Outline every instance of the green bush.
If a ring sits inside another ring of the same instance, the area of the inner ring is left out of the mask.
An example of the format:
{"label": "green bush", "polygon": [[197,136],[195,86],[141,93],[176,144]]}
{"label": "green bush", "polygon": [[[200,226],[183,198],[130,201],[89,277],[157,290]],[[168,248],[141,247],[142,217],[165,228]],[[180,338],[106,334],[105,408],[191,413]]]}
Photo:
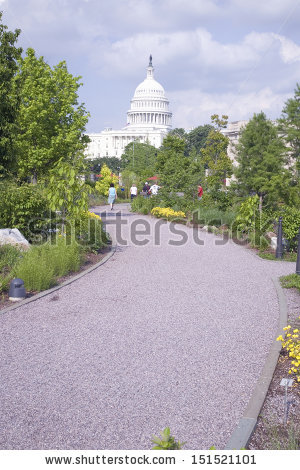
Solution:
{"label": "green bush", "polygon": [[282,221],[283,235],[290,243],[290,250],[297,250],[297,241],[298,243],[297,237],[300,225],[300,210],[295,207],[283,206],[280,210],[276,212],[275,216],[277,221],[280,215],[282,217]]}
{"label": "green bush", "polygon": [[201,207],[197,209],[199,210],[194,211],[191,219],[194,223],[204,225],[212,225],[217,226],[226,225],[230,228],[236,217],[236,212],[233,210],[223,211],[217,208]]}
{"label": "green bush", "polygon": [[149,214],[154,207],[159,206],[160,206],[160,202],[158,198],[154,196],[152,197],[145,198],[141,196],[137,196],[137,197],[133,199],[131,206],[131,211],[141,213],[145,215]]}
{"label": "green bush", "polygon": [[50,212],[48,207],[48,203],[41,188],[36,185],[30,184],[24,184],[20,186],[10,182],[2,182],[0,185],[0,228],[17,228],[30,241],[35,240],[41,236],[45,238],[50,227]]}
{"label": "green bush", "polygon": [[13,277],[19,277],[24,281],[25,287],[28,291],[41,291],[49,288],[56,284],[56,278],[65,275],[70,272],[78,270],[80,266],[82,249],[80,245],[74,241],[70,245],[65,237],[58,237],[57,244],[45,243],[44,245],[34,246],[28,251],[24,253],[22,258],[17,264],[12,271]]}
{"label": "green bush", "polygon": [[41,291],[47,289],[55,284],[54,268],[51,262],[51,256],[49,260],[48,245],[45,250],[45,245],[38,247],[34,247],[24,254],[23,258],[21,260],[13,270],[13,277],[21,278],[24,282],[26,290],[31,291]]}
{"label": "green bush", "polygon": [[103,228],[103,224],[101,219],[96,217],[91,217],[87,214],[83,214],[75,219],[68,219],[66,228],[67,238],[69,242],[74,238],[81,246],[86,248],[87,250],[96,252],[106,246],[108,242],[108,238],[106,233]]}

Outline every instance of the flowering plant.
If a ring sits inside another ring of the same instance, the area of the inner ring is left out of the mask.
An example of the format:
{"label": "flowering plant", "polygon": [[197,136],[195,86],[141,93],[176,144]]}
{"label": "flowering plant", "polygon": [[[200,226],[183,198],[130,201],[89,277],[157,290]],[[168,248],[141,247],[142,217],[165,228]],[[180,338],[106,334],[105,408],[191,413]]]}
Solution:
{"label": "flowering plant", "polygon": [[287,332],[285,339],[281,334],[277,339],[277,341],[281,341],[283,348],[287,351],[290,358],[292,358],[291,365],[289,372],[289,374],[295,373],[297,382],[300,382],[300,350],[299,329],[295,329],[291,330],[291,326],[289,325],[282,329]]}
{"label": "flowering plant", "polygon": [[162,217],[167,219],[168,220],[173,220],[177,218],[185,218],[186,216],[186,214],[182,211],[174,211],[173,209],[169,208],[154,207],[151,211],[151,214],[157,217]]}

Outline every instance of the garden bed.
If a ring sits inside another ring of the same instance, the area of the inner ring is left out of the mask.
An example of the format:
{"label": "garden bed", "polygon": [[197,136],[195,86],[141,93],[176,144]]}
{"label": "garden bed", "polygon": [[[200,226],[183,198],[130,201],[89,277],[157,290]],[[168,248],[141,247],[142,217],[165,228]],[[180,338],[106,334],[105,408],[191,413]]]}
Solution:
{"label": "garden bed", "polygon": [[[284,422],[284,405],[285,387],[280,385],[282,378],[294,378],[289,372],[291,361],[288,357],[286,352],[282,350],[265,400],[259,416],[256,427],[248,444],[247,448],[251,450],[259,450],[300,449],[300,416],[299,412],[300,402],[300,384],[296,385],[295,379],[292,387],[288,389],[288,421],[286,425]],[[284,291],[288,302],[288,324],[294,327],[299,327],[300,322],[299,318],[300,310],[300,297],[297,290],[293,289]]]}
{"label": "garden bed", "polygon": [[[90,268],[94,265],[98,263],[110,252],[111,248],[112,247],[108,246],[102,249],[97,253],[91,252],[85,253],[84,260],[80,267],[78,271],[74,272],[69,272],[68,274],[57,279],[55,285],[57,286],[76,275]],[[0,311],[4,309],[13,305],[17,305],[17,302],[13,302],[9,300],[8,292],[3,292],[5,293],[0,294]],[[26,293],[26,298],[30,298],[38,293],[37,291],[30,291]]]}

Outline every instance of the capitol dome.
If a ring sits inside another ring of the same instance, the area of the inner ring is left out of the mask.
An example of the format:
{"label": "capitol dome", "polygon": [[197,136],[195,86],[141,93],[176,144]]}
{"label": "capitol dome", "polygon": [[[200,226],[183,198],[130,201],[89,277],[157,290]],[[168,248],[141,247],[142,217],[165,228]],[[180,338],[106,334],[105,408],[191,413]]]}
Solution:
{"label": "capitol dome", "polygon": [[161,84],[154,79],[154,69],[152,65],[152,57],[150,54],[150,60],[147,69],[147,74],[146,79],[137,86],[132,100],[130,109],[127,113],[127,126],[131,128],[146,128],[159,129],[167,131],[171,129],[172,125],[172,114],[169,110],[169,102],[165,95],[165,91]]}

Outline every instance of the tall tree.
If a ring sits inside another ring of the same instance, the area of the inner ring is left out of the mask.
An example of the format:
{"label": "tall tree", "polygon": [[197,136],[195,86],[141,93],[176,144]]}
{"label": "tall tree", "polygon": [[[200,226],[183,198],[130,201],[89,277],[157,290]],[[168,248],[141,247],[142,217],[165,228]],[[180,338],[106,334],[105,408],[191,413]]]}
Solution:
{"label": "tall tree", "polygon": [[206,141],[210,131],[211,131],[215,128],[211,125],[207,124],[205,125],[196,127],[187,134],[186,138],[187,142],[188,152],[190,153],[193,147],[198,152],[200,152],[201,148],[204,148],[205,146]]}
{"label": "tall tree", "polygon": [[48,174],[51,169],[61,160],[71,163],[78,154],[82,154],[88,141],[88,137],[84,135],[85,127],[88,120],[88,115],[83,104],[78,104],[78,89],[81,85],[79,77],[74,77],[69,73],[65,62],[60,63],[52,69],[45,61],[43,57],[37,58],[33,49],[27,49],[27,55],[20,63],[20,70],[16,80],[20,83],[21,103],[17,119],[17,130],[14,141],[14,148],[16,153],[18,165],[18,173],[20,177],[30,177],[35,180]]}
{"label": "tall tree", "polygon": [[282,141],[278,135],[277,129],[273,123],[266,118],[265,114],[263,112],[255,114],[242,131],[237,148],[237,156],[238,166],[235,172],[241,190],[246,195],[253,191],[259,195],[260,199],[260,211],[264,201],[274,202],[279,200],[282,193],[285,189],[288,176],[288,172],[284,167],[284,146]]}
{"label": "tall tree", "polygon": [[201,149],[202,160],[207,170],[206,183],[207,188],[212,191],[216,191],[220,189],[224,183],[225,178],[232,176],[232,163],[227,154],[227,150],[229,139],[221,133],[221,129],[226,126],[228,117],[224,115],[220,118],[216,114],[211,116],[211,118],[214,128],[209,132],[206,140],[205,147]]}
{"label": "tall tree", "polygon": [[284,139],[288,146],[289,155],[293,158],[296,164],[296,168],[299,175],[300,167],[300,86],[297,82],[294,97],[287,100],[283,109],[281,118],[279,121],[279,130],[283,135]]}
{"label": "tall tree", "polygon": [[167,200],[178,192],[184,192],[186,197],[188,197],[196,193],[197,188],[195,184],[191,169],[192,160],[189,157],[185,156],[185,141],[177,136],[168,134],[168,136],[164,139],[163,144],[158,153],[157,160],[156,169],[160,177],[160,183],[162,186],[160,193]]}
{"label": "tall tree", "polygon": [[14,88],[14,78],[18,69],[18,62],[21,56],[22,49],[15,46],[21,31],[17,28],[14,32],[8,31],[7,26],[2,23],[2,12],[0,12],[0,176],[6,175],[12,168],[14,161],[14,154],[12,150],[13,131],[19,104],[19,97],[18,88]]}
{"label": "tall tree", "polygon": [[155,166],[157,154],[157,149],[153,146],[147,143],[131,142],[125,147],[125,151],[121,157],[121,169],[124,170],[125,169],[129,171],[133,172],[137,175],[142,179],[146,179],[154,175],[155,170]]}

